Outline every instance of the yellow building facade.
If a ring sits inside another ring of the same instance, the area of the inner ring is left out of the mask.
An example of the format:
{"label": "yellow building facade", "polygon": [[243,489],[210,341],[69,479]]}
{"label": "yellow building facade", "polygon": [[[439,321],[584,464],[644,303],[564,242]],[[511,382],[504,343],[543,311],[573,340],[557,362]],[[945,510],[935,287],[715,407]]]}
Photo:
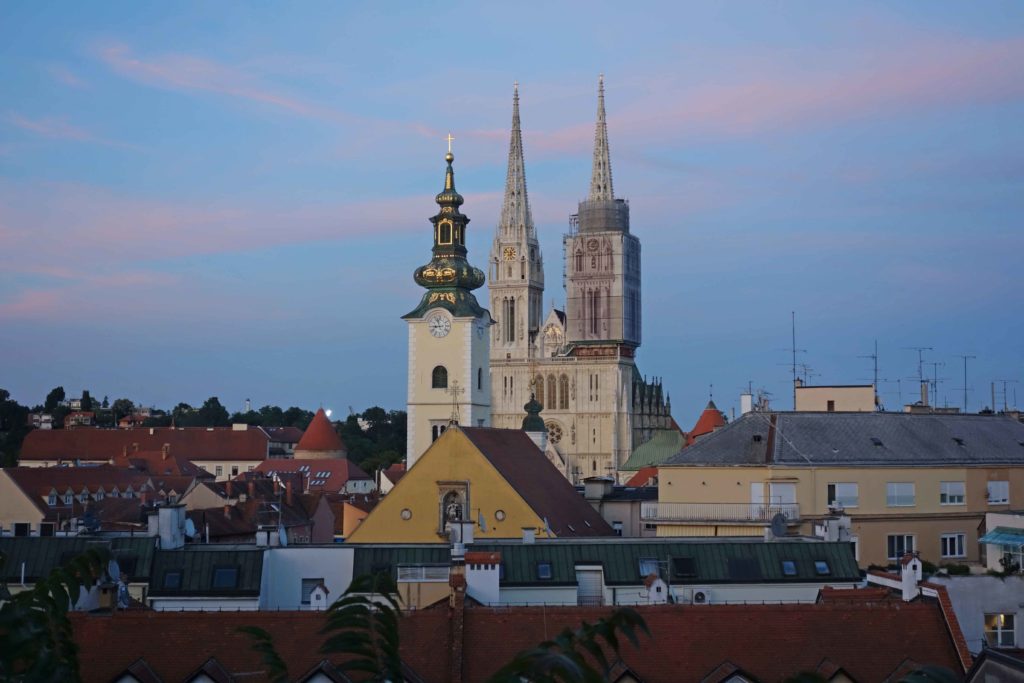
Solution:
{"label": "yellow building facade", "polygon": [[760,535],[778,514],[785,520],[788,533],[812,535],[824,519],[841,513],[851,517],[850,538],[861,566],[890,564],[907,551],[919,552],[922,558],[934,563],[979,563],[978,528],[987,512],[1004,511],[1024,501],[1024,424],[1004,418],[981,416],[918,416],[902,414],[862,415],[852,422],[849,415],[800,415],[793,413],[744,417],[677,455],[659,470],[659,501],[648,504],[642,512],[645,523],[656,524],[658,536],[713,536]]}
{"label": "yellow building facade", "polygon": [[470,522],[476,539],[521,538],[525,527],[539,537],[612,535],[612,530],[551,464],[523,431],[455,426],[444,431],[346,540],[351,543],[449,543],[451,526],[458,522]]}

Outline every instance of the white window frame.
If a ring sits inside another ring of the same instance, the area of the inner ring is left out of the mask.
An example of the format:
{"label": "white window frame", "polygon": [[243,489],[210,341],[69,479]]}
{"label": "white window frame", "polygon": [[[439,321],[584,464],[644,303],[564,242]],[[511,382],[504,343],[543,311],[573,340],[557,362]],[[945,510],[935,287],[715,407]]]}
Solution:
{"label": "white window frame", "polygon": [[56,506],[58,497],[56,493],[49,493],[47,501],[48,506]]}
{"label": "white window frame", "polygon": [[[1009,480],[997,480],[987,482],[987,501],[989,505],[1009,505]],[[999,485],[998,488],[1004,491],[999,493],[997,498],[993,498],[993,485]]]}
{"label": "white window frame", "polygon": [[[891,561],[899,560],[908,552],[914,552],[916,545],[916,537],[914,534],[906,533],[891,533],[886,535],[886,547],[887,559]],[[889,553],[889,538],[903,537],[903,550],[894,556]],[[910,544],[906,543],[909,538]]]}
{"label": "white window frame", "polygon": [[[990,647],[999,648],[1012,648],[1016,646],[1016,635],[1015,631],[1016,619],[1016,615],[1012,613],[986,613],[984,616],[984,634],[986,641]],[[1010,628],[1006,627],[1006,621],[1010,621]],[[1006,636],[1008,636],[1008,642],[1003,642]]]}
{"label": "white window frame", "polygon": [[[830,506],[838,503],[843,509],[859,507],[859,485],[855,482],[830,482],[827,484],[826,495],[827,501]],[[848,503],[843,500],[848,500],[852,497],[847,492],[846,496],[840,493],[840,487],[852,487],[853,492],[852,496],[853,503]],[[829,487],[833,490],[834,494],[830,497],[829,493]]]}
{"label": "white window frame", "polygon": [[942,481],[940,484],[940,505],[945,506],[962,506],[966,504],[966,489],[965,482],[961,481]]}
{"label": "white window frame", "polygon": [[[943,558],[966,558],[966,534],[962,532],[941,533],[940,540],[940,556]],[[952,543],[952,548],[953,552],[949,553],[949,543]]]}
{"label": "white window frame", "polygon": [[[886,497],[887,507],[914,507],[916,504],[916,487],[914,482],[887,482]],[[907,493],[900,493],[898,487],[909,487],[910,491],[909,495],[911,502],[899,502],[906,499]]]}

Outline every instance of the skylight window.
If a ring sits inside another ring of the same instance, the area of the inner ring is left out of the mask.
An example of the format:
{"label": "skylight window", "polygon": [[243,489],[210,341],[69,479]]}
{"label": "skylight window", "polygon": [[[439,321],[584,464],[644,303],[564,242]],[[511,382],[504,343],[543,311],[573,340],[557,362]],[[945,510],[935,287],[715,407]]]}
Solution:
{"label": "skylight window", "polygon": [[236,588],[238,579],[238,567],[234,566],[222,566],[214,568],[213,577],[213,588],[219,589]]}
{"label": "skylight window", "polygon": [[882,447],[883,443],[881,439],[877,437],[871,437],[871,440],[873,444],[877,447]]}
{"label": "skylight window", "polygon": [[960,437],[952,437],[953,441],[959,446],[964,446],[964,439]]}
{"label": "skylight window", "polygon": [[166,571],[163,578],[163,589],[180,589],[182,581],[182,574],[180,570]]}
{"label": "skylight window", "polygon": [[639,572],[641,577],[646,577],[652,574],[658,575],[658,563],[657,559],[651,558],[643,558],[639,560]]}
{"label": "skylight window", "polygon": [[550,562],[539,562],[537,565],[537,578],[541,580],[551,580],[553,576],[552,565]]}
{"label": "skylight window", "polygon": [[831,574],[831,572],[828,562],[819,560],[814,562],[816,574],[823,576],[827,576]]}
{"label": "skylight window", "polygon": [[797,575],[797,571],[795,562],[791,560],[784,560],[781,562],[783,575],[789,577],[793,577]]}

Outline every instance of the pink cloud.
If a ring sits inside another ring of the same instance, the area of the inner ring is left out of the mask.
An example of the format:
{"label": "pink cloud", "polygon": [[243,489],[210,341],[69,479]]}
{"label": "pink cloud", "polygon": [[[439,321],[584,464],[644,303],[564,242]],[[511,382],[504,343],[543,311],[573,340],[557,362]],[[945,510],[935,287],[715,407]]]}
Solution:
{"label": "pink cloud", "polygon": [[140,148],[134,145],[104,138],[96,135],[82,128],[69,123],[66,119],[53,117],[37,118],[29,118],[16,113],[11,113],[6,118],[9,123],[21,129],[52,140],[64,140],[82,143],[95,144],[138,151]]}
{"label": "pink cloud", "polygon": [[55,64],[48,66],[46,70],[53,79],[58,82],[69,87],[81,89],[90,86],[87,82],[78,76],[68,68],[62,65]]}
{"label": "pink cloud", "polygon": [[19,292],[10,301],[0,302],[0,319],[23,319],[48,318],[60,310],[60,292],[53,290],[32,289]]}
{"label": "pink cloud", "polygon": [[[1024,95],[1024,79],[1020,78],[1019,64],[1024,63],[1024,39],[984,42],[953,37],[946,39],[905,36],[855,61],[826,53],[819,64],[791,63],[785,53],[733,64],[735,68],[716,82],[694,86],[686,80],[685,70],[675,69],[662,73],[653,87],[650,74],[641,75],[622,86],[637,92],[627,101],[616,100],[613,83],[609,93],[609,125],[618,140],[657,142],[702,135],[741,136],[808,126],[825,126],[861,118],[894,116],[935,106],[952,107],[1020,100]],[[546,130],[527,130],[528,147],[544,156],[589,150],[593,139],[593,124],[589,122]],[[721,59],[707,57],[708,63],[723,63]]]}
{"label": "pink cloud", "polygon": [[109,45],[98,48],[97,53],[101,61],[118,74],[149,86],[185,91],[201,91],[275,107],[303,117],[349,122],[351,118],[342,112],[284,93],[264,83],[255,75],[245,70],[187,54],[168,54],[147,59],[135,56],[126,45]]}

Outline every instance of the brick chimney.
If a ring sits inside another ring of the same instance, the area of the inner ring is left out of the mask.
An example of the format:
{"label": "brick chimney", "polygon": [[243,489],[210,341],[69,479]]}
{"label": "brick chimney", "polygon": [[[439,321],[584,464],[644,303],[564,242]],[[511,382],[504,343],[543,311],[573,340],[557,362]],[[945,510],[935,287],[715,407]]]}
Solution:
{"label": "brick chimney", "polygon": [[449,608],[449,675],[448,680],[452,683],[462,683],[463,677],[464,625],[466,591],[467,587],[464,561],[453,558],[449,580],[450,587]]}
{"label": "brick chimney", "polygon": [[231,506],[226,504],[223,508],[223,512],[226,519],[231,519]]}
{"label": "brick chimney", "polygon": [[225,484],[226,498],[233,498],[233,482],[230,480],[226,480]]}
{"label": "brick chimney", "polygon": [[248,498],[255,498],[255,481],[251,478],[249,478],[248,483]]}
{"label": "brick chimney", "polygon": [[286,503],[290,508],[293,504],[293,485],[291,479],[288,479],[285,486],[286,498],[285,497]]}
{"label": "brick chimney", "polygon": [[170,450],[170,443],[164,443],[162,449],[162,459],[165,460],[168,458]]}

